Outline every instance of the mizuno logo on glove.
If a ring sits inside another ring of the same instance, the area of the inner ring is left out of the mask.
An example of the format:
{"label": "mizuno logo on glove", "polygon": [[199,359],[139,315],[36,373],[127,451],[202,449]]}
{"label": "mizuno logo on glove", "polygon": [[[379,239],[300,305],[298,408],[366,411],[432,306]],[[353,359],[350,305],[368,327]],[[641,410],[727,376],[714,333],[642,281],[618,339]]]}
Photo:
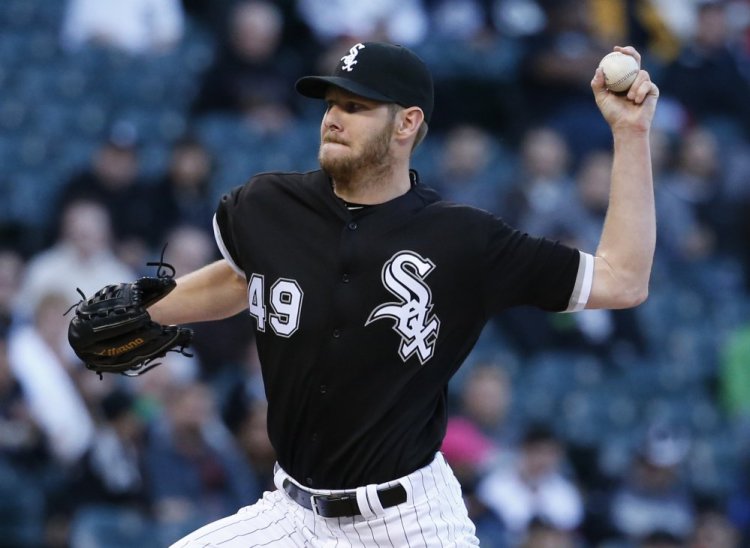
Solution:
{"label": "mizuno logo on glove", "polygon": [[134,349],[144,344],[145,340],[142,338],[138,337],[127,343],[118,347],[105,349],[95,353],[96,355],[105,356],[117,356],[126,352]]}

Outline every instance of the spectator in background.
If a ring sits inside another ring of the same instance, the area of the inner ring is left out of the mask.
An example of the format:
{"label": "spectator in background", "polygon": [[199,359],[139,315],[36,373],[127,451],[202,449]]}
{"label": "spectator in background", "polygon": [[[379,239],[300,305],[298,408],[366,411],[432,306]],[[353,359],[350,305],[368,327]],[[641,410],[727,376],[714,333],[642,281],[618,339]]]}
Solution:
{"label": "spectator in background", "polygon": [[273,476],[276,459],[276,453],[269,439],[267,429],[267,404],[264,398],[252,398],[249,392],[243,390],[244,386],[238,385],[230,392],[223,414],[225,422],[235,438],[244,456],[250,464],[259,492],[274,490]]}
{"label": "spectator in background", "polygon": [[737,475],[728,495],[727,500],[727,510],[726,512],[732,526],[738,530],[743,542],[743,546],[750,544],[750,457],[748,457],[747,448],[744,454],[740,459]]}
{"label": "spectator in background", "polygon": [[217,389],[222,396],[222,418],[230,430],[236,433],[240,424],[245,417],[248,407],[259,401],[265,401],[266,398],[256,340],[253,336],[252,340],[246,341],[244,354],[235,366],[229,369],[229,374],[218,383]]}
{"label": "spectator in background", "polygon": [[204,230],[190,224],[179,223],[171,226],[164,239],[168,246],[165,252],[165,257],[175,270],[175,275],[179,276],[189,273],[199,264],[204,264],[212,259],[215,252],[212,237]]}
{"label": "spectator in background", "polygon": [[[77,376],[83,369],[67,343],[68,319],[63,316],[71,301],[62,294],[50,290],[39,294],[28,321],[19,321],[10,332],[8,340],[9,363],[14,376],[21,387],[25,404],[34,421],[41,429],[51,456],[49,463],[29,481],[28,489],[32,492],[40,486],[44,497],[44,529],[36,533],[44,535],[43,546],[53,548],[66,546],[73,501],[68,492],[70,475],[76,464],[90,446],[94,431],[94,421],[76,383]],[[53,271],[52,275],[60,276],[61,272]]]}
{"label": "spectator in background", "polygon": [[16,297],[20,287],[25,265],[24,259],[18,252],[11,248],[4,248],[0,245],[0,331],[2,331],[10,325],[12,321],[16,302]]}
{"label": "spectator in background", "polygon": [[235,4],[229,14],[225,39],[214,64],[204,75],[200,92],[192,108],[195,115],[220,112],[239,116],[258,131],[274,133],[284,130],[293,120],[295,100],[288,82],[295,80],[305,69],[302,58],[282,41],[284,26],[283,11],[272,2],[265,0],[242,0]]}
{"label": "spectator in background", "polygon": [[508,372],[500,364],[493,362],[481,362],[472,366],[463,382],[461,389],[459,414],[472,422],[488,437],[501,443],[510,445],[516,442],[514,429],[516,425],[506,420],[512,403],[512,384]]}
{"label": "spectator in background", "polygon": [[[51,290],[40,295],[33,312],[32,322],[23,324],[12,330],[9,336],[9,356],[11,369],[22,387],[26,402],[33,416],[43,429],[50,442],[51,451],[59,463],[66,466],[74,464],[90,446],[94,431],[94,422],[73,379],[79,365],[67,342],[68,319],[62,316],[71,303],[68,298]],[[61,273],[53,271],[57,276]]]}
{"label": "spectator in background", "polygon": [[750,432],[750,366],[750,323],[745,323],[730,331],[725,338],[722,346],[719,350],[718,376],[719,400],[725,413],[739,426],[741,431]]}
{"label": "spectator in background", "polygon": [[180,225],[196,227],[211,235],[213,231],[211,223],[215,206],[211,190],[211,179],[214,168],[214,159],[210,151],[195,136],[187,135],[177,141],[173,146],[167,171],[156,187],[154,223],[151,228],[155,234],[150,243],[160,248],[166,241],[167,232]]}
{"label": "spectator in background", "polygon": [[[745,243],[750,241],[750,195],[741,200],[738,207],[739,227],[737,242]],[[741,245],[738,254],[741,261],[744,273],[744,286],[747,291],[750,291],[750,246],[745,245]]]}
{"label": "spectator in background", "polygon": [[565,445],[551,429],[543,425],[532,424],[526,429],[516,454],[507,462],[499,463],[478,485],[477,494],[484,503],[501,517],[509,533],[511,541],[517,544],[525,537],[534,519],[538,518],[559,530],[570,531],[578,527],[583,518],[583,503],[582,496],[574,482],[564,474]]}
{"label": "spectator in background", "polygon": [[524,43],[524,58],[521,62],[523,88],[532,122],[538,125],[548,125],[561,132],[570,149],[574,162],[589,150],[609,146],[611,141],[605,124],[590,101],[590,89],[591,73],[601,59],[611,48],[612,44],[602,42],[593,30],[589,3],[575,0],[546,0],[542,3],[545,10],[547,25],[543,31],[530,37]]}
{"label": "spectator in background", "polygon": [[0,448],[1,460],[31,470],[35,467],[48,461],[50,456],[48,441],[42,428],[33,416],[28,404],[23,387],[14,374],[10,364],[8,334],[4,328],[0,328],[0,433]]}
{"label": "spectator in background", "polygon": [[0,325],[0,535],[6,545],[21,548],[33,548],[41,545],[45,506],[44,494],[45,490],[44,479],[45,471],[52,463],[48,440],[43,429],[33,415],[22,387],[12,370],[9,361],[7,333],[4,327]]}
{"label": "spectator in background", "polygon": [[658,423],[649,427],[644,440],[633,456],[631,467],[619,486],[613,490],[610,508],[610,520],[616,531],[625,538],[635,541],[657,532],[665,532],[681,539],[686,538],[695,525],[694,507],[691,493],[682,478],[683,465],[689,446],[687,437],[671,426]]}
{"label": "spectator in background", "polygon": [[[264,0],[273,5],[276,11],[281,14],[283,22],[282,35],[280,39],[283,48],[295,52],[294,58],[304,64],[312,63],[315,57],[315,52],[310,48],[310,44],[316,42],[309,28],[301,19],[297,9],[297,0]],[[204,0],[182,0],[186,15],[193,21],[216,38],[221,46],[227,39],[229,33],[228,29],[231,24],[231,17],[237,3],[247,0],[212,0],[208,2]]]}
{"label": "spectator in background", "polygon": [[534,518],[530,524],[523,540],[520,544],[518,548],[575,548],[577,545],[575,537],[572,531],[560,528],[539,518]]}
{"label": "spectator in background", "polygon": [[481,36],[491,32],[492,19],[491,12],[491,2],[480,0],[425,0],[424,4],[428,15],[431,32],[430,37],[435,36],[441,39],[454,39],[469,42]]}
{"label": "spectator in background", "polygon": [[702,253],[696,253],[697,258],[709,257],[716,252],[725,252],[739,248],[734,243],[737,233],[738,224],[736,206],[727,199],[726,174],[723,170],[724,163],[721,156],[721,148],[717,135],[706,126],[696,126],[687,130],[682,137],[676,154],[675,165],[669,174],[665,175],[662,192],[671,194],[673,198],[689,208],[704,240]]}
{"label": "spectator in background", "polygon": [[189,382],[184,384],[173,384],[166,393],[164,414],[156,419],[149,430],[146,451],[146,468],[152,502],[157,522],[157,538],[160,546],[168,545],[197,527],[226,515],[256,498],[261,494],[248,464],[244,459],[233,437],[223,426],[215,405],[214,395],[207,385],[197,382]]}
{"label": "spectator in background", "polygon": [[135,273],[116,257],[113,251],[110,215],[107,209],[99,202],[81,199],[72,201],[64,206],[56,240],[52,246],[29,259],[17,299],[17,310],[22,318],[29,318],[45,293],[54,291],[68,299],[68,306],[79,297],[71,292],[71,285],[79,287],[86,295],[90,295],[105,285],[133,279]]}
{"label": "spectator in background", "polygon": [[690,536],[688,544],[688,548],[737,548],[748,543],[741,544],[739,532],[731,522],[721,508],[714,505],[699,509],[696,516],[696,520],[694,529]]}
{"label": "spectator in background", "polygon": [[98,410],[96,431],[90,448],[80,463],[79,475],[75,483],[74,496],[79,499],[79,504],[110,505],[141,511],[146,510],[146,486],[144,478],[142,457],[144,425],[137,412],[135,396],[121,388],[116,388],[104,397]]}
{"label": "spectator in background", "polygon": [[670,188],[669,179],[673,176],[675,145],[680,139],[658,128],[653,128],[651,134],[652,163],[654,174],[657,218],[661,219],[657,227],[656,261],[665,261],[667,267],[682,268],[688,264],[702,259],[713,252],[714,238],[711,230],[699,221],[691,204],[683,199]]}
{"label": "spectator in background", "polygon": [[497,33],[515,37],[531,35],[541,31],[546,23],[545,14],[537,0],[424,0],[425,6],[429,13],[432,33],[441,39],[456,39],[470,43],[488,39],[490,35]]}
{"label": "spectator in background", "polygon": [[589,3],[593,23],[592,29],[604,43],[612,44],[629,43],[648,55],[650,70],[658,69],[666,62],[673,60],[679,52],[682,34],[679,28],[673,28],[673,20],[678,27],[694,10],[693,2],[685,2],[681,0],[649,0],[634,2],[627,0],[608,0]]}
{"label": "spectator in background", "polygon": [[330,45],[343,38],[346,42],[367,41],[387,41],[413,47],[420,43],[429,31],[429,22],[421,0],[362,0],[355,2],[344,0],[297,0],[297,11],[321,44]]}
{"label": "spectator in background", "polygon": [[577,206],[577,198],[571,174],[572,166],[570,150],[564,136],[554,129],[547,127],[535,127],[528,130],[522,139],[519,154],[520,161],[514,178],[514,184],[503,203],[502,217],[508,222],[529,233],[538,233],[550,237],[558,235],[562,231],[572,233],[567,227],[569,223],[576,222],[580,212]]}
{"label": "spectator in background", "polygon": [[154,234],[155,218],[153,189],[139,177],[139,144],[137,130],[131,123],[122,120],[114,123],[106,138],[94,153],[90,166],[63,184],[59,196],[57,210],[61,210],[72,201],[83,198],[99,201],[107,208],[111,219],[115,245],[119,254],[133,269],[137,269],[145,262],[144,256]]}
{"label": "spectator in background", "polygon": [[113,48],[131,54],[155,54],[170,50],[181,40],[184,29],[184,18],[180,0],[68,0],[62,30],[62,45],[69,50],[76,50],[88,45]]}
{"label": "spectator in background", "polygon": [[427,166],[427,171],[437,167],[434,178],[434,185],[444,199],[474,206],[497,213],[503,189],[503,181],[499,180],[500,171],[494,169],[493,159],[498,151],[491,135],[485,130],[475,125],[461,125],[452,128],[446,132],[441,149],[436,155],[438,166]]}
{"label": "spectator in background", "polygon": [[730,21],[727,11],[728,2],[724,0],[698,0],[694,32],[683,41],[683,47],[677,59],[667,65],[661,78],[664,96],[678,99],[699,123],[718,121],[743,131],[745,136],[750,136],[750,103],[747,99],[750,94],[750,82],[743,69],[748,60],[742,44],[730,32]]}
{"label": "spectator in background", "polygon": [[612,166],[613,157],[611,152],[607,150],[596,150],[588,153],[583,157],[574,173],[574,190],[576,194],[576,201],[582,206],[581,215],[571,227],[571,232],[575,234],[575,238],[581,245],[590,246],[596,246],[597,241],[593,233],[599,230],[604,221],[610,186],[609,182]]}
{"label": "spectator in background", "polygon": [[478,126],[509,142],[517,141],[525,125],[527,113],[518,78],[522,37],[538,32],[545,24],[544,15],[536,0],[425,0],[424,4],[429,19],[430,31],[418,47],[425,60],[434,70],[435,92],[443,104],[450,104],[451,108],[436,114],[430,128],[439,131],[449,131],[455,126],[466,124]]}
{"label": "spectator in background", "polygon": [[461,486],[464,501],[470,518],[476,527],[476,535],[481,546],[487,548],[507,548],[509,544],[506,538],[506,528],[500,517],[477,496],[476,489],[478,484],[487,473],[496,456],[497,448],[490,437],[485,436],[471,420],[461,417],[453,417],[448,420],[446,433],[441,446],[441,451],[452,469]]}
{"label": "spectator in background", "polygon": [[107,394],[100,402],[97,425],[91,447],[81,460],[72,478],[70,497],[75,500],[71,531],[72,546],[83,546],[93,543],[100,546],[151,546],[152,532],[149,528],[150,509],[148,505],[143,458],[143,444],[144,424],[137,412],[134,398],[129,392],[118,388]]}
{"label": "spectator in background", "polygon": [[256,342],[254,338],[246,343],[244,358],[238,365],[230,369],[230,374],[215,384],[218,393],[223,396],[221,414],[224,423],[237,440],[241,449],[251,465],[256,477],[260,490],[274,490],[273,477],[276,454],[268,436],[267,425],[267,404]]}
{"label": "spectator in background", "polygon": [[637,540],[635,544],[636,548],[685,548],[685,542],[683,537],[664,531],[654,531]]}

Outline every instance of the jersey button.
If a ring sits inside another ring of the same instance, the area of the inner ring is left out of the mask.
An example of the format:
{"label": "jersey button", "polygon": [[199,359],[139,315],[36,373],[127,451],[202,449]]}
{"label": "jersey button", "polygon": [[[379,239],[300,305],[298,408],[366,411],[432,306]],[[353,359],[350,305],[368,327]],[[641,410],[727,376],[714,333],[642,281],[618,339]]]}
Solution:
{"label": "jersey button", "polygon": [[326,394],[327,392],[327,387],[324,383],[323,385],[320,385],[319,390],[321,394]]}
{"label": "jersey button", "polygon": [[334,329],[332,333],[333,337],[335,338],[339,338],[341,335],[341,330],[339,329]]}
{"label": "jersey button", "polygon": [[313,433],[311,437],[312,442],[317,442],[318,440],[318,435],[317,433]]}
{"label": "jersey button", "polygon": [[353,231],[358,229],[358,224],[355,222],[353,221],[348,223],[348,228]]}
{"label": "jersey button", "polygon": [[350,278],[349,274],[345,273],[342,276],[342,282],[344,283],[348,283],[350,282]]}
{"label": "jersey button", "polygon": [[311,477],[307,477],[306,480],[306,482],[308,486],[312,486],[313,484],[313,479]]}

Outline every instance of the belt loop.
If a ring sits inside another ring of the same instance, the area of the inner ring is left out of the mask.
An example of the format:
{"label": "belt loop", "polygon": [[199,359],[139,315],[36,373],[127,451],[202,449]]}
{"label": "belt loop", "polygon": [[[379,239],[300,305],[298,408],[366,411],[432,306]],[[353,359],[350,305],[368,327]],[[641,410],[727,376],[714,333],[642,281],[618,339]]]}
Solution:
{"label": "belt loop", "polygon": [[414,501],[414,497],[412,487],[412,483],[409,478],[410,477],[406,477],[398,482],[404,489],[406,493],[406,502],[412,503]]}
{"label": "belt loop", "polygon": [[[375,484],[371,484],[364,487],[366,491],[366,497],[370,507],[376,516],[383,515],[385,512],[377,492],[377,487]],[[358,497],[358,503],[359,501],[359,495]]]}
{"label": "belt loop", "polygon": [[317,517],[321,517],[319,511],[317,504],[317,495],[310,494],[310,509],[315,516]]}
{"label": "belt loop", "polygon": [[368,497],[367,493],[368,485],[363,487],[358,487],[356,490],[356,498],[359,509],[360,512],[365,519],[370,519],[376,517],[376,513],[372,510],[368,501]]}
{"label": "belt loop", "polygon": [[275,466],[273,482],[278,489],[283,491],[284,489],[283,485],[283,481],[287,475],[281,467],[277,463]]}

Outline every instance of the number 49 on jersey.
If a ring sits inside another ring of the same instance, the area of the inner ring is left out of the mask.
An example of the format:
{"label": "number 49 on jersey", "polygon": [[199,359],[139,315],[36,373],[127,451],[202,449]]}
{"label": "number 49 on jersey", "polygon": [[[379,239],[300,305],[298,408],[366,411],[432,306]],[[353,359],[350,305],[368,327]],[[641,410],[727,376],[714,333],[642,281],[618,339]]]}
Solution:
{"label": "number 49 on jersey", "polygon": [[[258,330],[262,332],[266,331],[266,321],[277,335],[284,337],[289,337],[296,332],[299,326],[303,296],[303,291],[295,280],[284,278],[277,279],[270,288],[268,306],[265,301],[265,280],[263,275],[253,273],[250,278],[248,288],[249,312],[256,320]],[[270,307],[270,314],[267,313]]]}

